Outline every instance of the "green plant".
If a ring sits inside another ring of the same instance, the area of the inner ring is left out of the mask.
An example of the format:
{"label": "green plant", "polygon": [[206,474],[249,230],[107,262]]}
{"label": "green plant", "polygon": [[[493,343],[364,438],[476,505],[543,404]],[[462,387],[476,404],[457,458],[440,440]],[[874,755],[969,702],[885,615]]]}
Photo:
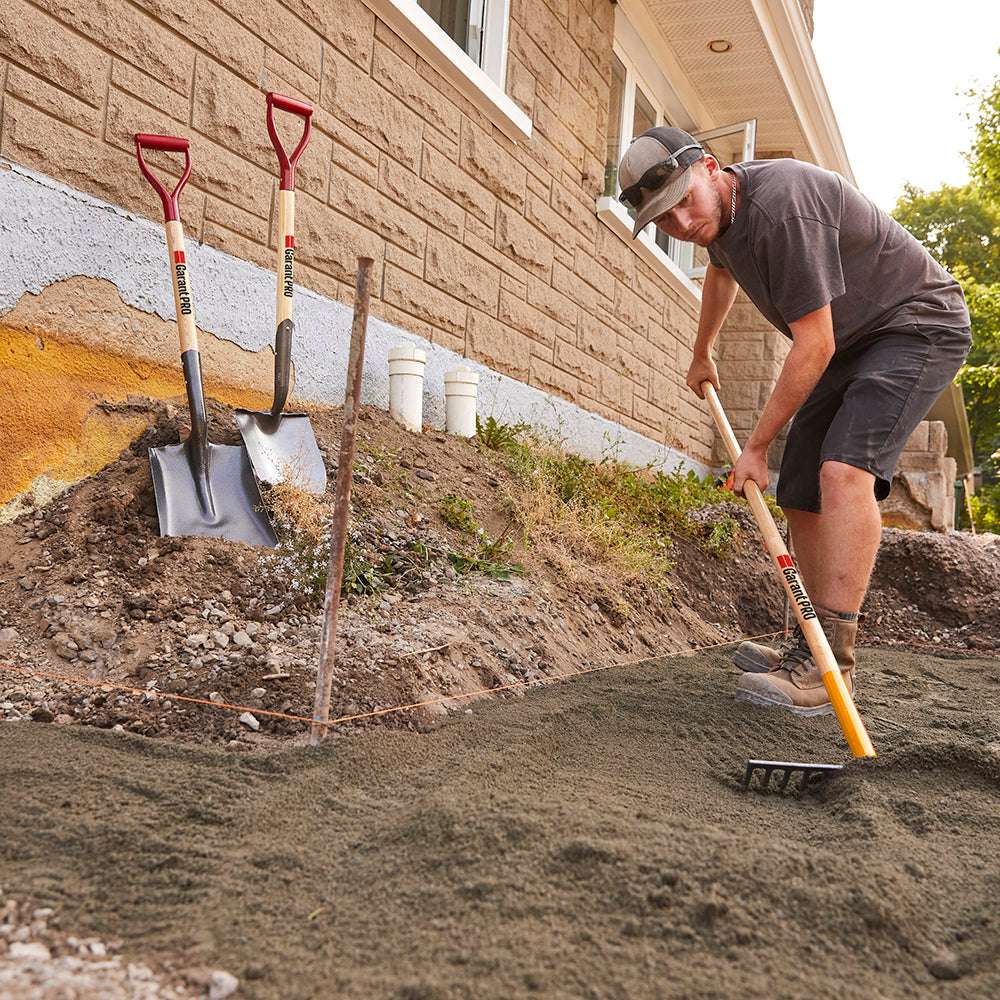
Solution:
{"label": "green plant", "polygon": [[489,416],[484,422],[477,417],[476,425],[478,441],[489,450],[510,452],[518,447],[523,436],[531,429],[529,424],[522,423],[512,424],[499,423],[493,416]]}
{"label": "green plant", "polygon": [[469,534],[473,534],[479,531],[479,526],[473,515],[473,508],[470,501],[459,497],[453,494],[449,494],[441,499],[439,503],[439,512],[446,525],[456,530]]}
{"label": "green plant", "polygon": [[1000,483],[981,487],[979,492],[969,498],[969,504],[977,531],[1000,534]]}

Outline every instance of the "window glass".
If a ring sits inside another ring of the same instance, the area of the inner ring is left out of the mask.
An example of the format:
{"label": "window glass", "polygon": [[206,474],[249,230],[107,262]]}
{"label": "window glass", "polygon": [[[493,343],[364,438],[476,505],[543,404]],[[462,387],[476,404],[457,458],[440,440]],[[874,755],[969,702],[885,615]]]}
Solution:
{"label": "window glass", "polygon": [[473,60],[478,65],[482,65],[482,56],[485,10],[487,0],[418,0],[419,5]]}
{"label": "window glass", "polygon": [[651,103],[637,86],[636,86],[632,138],[636,137],[656,125],[656,113]]}
{"label": "window glass", "polygon": [[624,97],[626,74],[625,67],[616,55],[612,54],[612,69],[606,156],[604,195],[614,197],[618,194],[617,173],[621,150],[622,117],[624,108]]}

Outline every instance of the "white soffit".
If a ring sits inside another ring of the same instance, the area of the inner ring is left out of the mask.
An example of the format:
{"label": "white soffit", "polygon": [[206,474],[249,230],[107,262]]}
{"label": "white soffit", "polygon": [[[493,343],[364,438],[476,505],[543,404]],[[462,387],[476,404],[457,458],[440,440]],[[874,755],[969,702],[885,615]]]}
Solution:
{"label": "white soffit", "polygon": [[[715,0],[708,2],[685,0],[645,0],[648,9],[716,123],[758,118],[757,146],[761,152],[787,150],[798,158],[840,171],[853,180],[841,139],[812,55],[808,36],[799,37],[790,29],[780,32],[777,25],[794,16],[802,20],[794,0]],[[709,51],[709,41],[723,38],[732,43],[732,51],[719,54]]]}

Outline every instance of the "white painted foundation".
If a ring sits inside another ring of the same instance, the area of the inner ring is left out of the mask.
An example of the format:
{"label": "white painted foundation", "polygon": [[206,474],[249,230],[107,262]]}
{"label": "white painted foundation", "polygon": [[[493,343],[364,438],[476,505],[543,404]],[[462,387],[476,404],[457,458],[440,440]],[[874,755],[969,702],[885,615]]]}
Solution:
{"label": "white painted foundation", "polygon": [[[0,316],[13,308],[25,293],[38,293],[54,282],[82,275],[114,283],[124,303],[173,322],[174,306],[170,284],[163,280],[165,249],[162,223],[147,220],[8,161],[0,161]],[[671,470],[682,465],[704,476],[709,470],[705,464],[576,405],[498,373],[373,316],[368,327],[362,403],[389,409],[388,353],[404,341],[426,352],[423,422],[439,429],[445,426],[444,372],[462,366],[479,374],[479,415],[507,423],[527,422],[581,456],[597,459],[610,455],[633,464]],[[197,298],[199,328],[255,352],[272,345],[275,274],[193,240],[187,250]],[[296,329],[292,352],[296,398],[338,407],[344,400],[352,308],[296,285]]]}

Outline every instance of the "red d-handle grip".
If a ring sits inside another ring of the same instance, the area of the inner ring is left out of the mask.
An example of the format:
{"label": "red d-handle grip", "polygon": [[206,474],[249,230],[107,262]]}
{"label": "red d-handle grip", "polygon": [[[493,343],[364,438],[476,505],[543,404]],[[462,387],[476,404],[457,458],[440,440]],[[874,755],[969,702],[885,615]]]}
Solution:
{"label": "red d-handle grip", "polygon": [[[266,118],[268,132],[280,164],[280,190],[294,190],[295,168],[298,160],[308,143],[311,129],[311,117],[314,110],[311,105],[274,92],[269,92],[266,97],[267,107]],[[275,108],[301,117],[304,121],[303,135],[290,157],[286,152],[277,133],[274,123],[273,113]]]}
{"label": "red d-handle grip", "polygon": [[[153,134],[137,133],[135,137],[136,153],[140,170],[160,197],[166,221],[177,221],[179,217],[178,199],[182,190],[189,178],[191,171],[190,145],[189,140],[185,138]],[[185,165],[183,173],[172,191],[168,191],[159,179],[150,170],[143,157],[143,149],[149,149],[167,152],[183,152],[185,156]]]}

